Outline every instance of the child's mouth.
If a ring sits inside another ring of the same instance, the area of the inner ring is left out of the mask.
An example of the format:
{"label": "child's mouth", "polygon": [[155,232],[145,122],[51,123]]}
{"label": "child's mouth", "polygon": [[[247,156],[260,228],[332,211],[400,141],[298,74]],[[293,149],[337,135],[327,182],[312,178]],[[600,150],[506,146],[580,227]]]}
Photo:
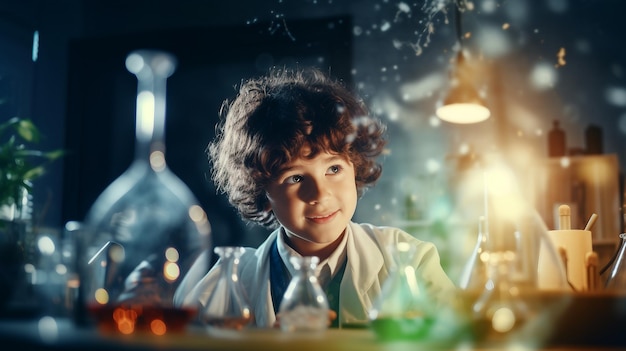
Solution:
{"label": "child's mouth", "polygon": [[335,217],[338,212],[339,211],[335,211],[327,215],[326,215],[307,217],[308,220],[313,222],[319,224],[325,223],[330,221]]}

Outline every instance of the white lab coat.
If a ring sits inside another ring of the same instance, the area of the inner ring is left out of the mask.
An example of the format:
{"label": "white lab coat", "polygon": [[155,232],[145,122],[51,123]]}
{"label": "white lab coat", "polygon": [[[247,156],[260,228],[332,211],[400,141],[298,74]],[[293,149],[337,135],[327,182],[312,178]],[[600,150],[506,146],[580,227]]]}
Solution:
{"label": "white lab coat", "polygon": [[[368,314],[378,296],[394,262],[387,250],[387,246],[399,242],[408,242],[417,247],[412,264],[416,269],[416,276],[430,288],[430,296],[442,299],[455,290],[454,285],[442,269],[437,248],[431,243],[422,241],[397,228],[389,227],[379,227],[368,224],[358,224],[351,221],[346,232],[347,265],[340,286],[340,310],[338,311],[339,325],[364,323],[368,321]],[[269,250],[281,229],[276,229],[257,249],[247,248],[240,260],[238,270],[240,281],[251,305],[257,327],[271,327],[276,319],[270,291],[269,266]],[[218,280],[220,272],[220,261],[192,288],[187,281],[177,292],[173,302],[178,306],[198,307],[207,301]]]}

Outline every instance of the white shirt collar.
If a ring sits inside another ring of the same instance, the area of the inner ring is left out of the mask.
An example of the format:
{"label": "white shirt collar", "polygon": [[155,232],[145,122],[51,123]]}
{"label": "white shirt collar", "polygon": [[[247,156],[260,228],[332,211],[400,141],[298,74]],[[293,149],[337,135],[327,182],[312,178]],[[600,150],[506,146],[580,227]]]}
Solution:
{"label": "white shirt collar", "polygon": [[[323,289],[336,273],[338,269],[342,266],[347,256],[346,249],[347,237],[352,234],[349,224],[346,229],[339,245],[331,254],[328,258],[318,263],[315,273]],[[285,242],[284,235],[284,228],[281,229],[277,236],[277,247],[280,256],[292,277],[296,272],[288,259],[293,256],[300,257],[302,256],[292,248]]]}

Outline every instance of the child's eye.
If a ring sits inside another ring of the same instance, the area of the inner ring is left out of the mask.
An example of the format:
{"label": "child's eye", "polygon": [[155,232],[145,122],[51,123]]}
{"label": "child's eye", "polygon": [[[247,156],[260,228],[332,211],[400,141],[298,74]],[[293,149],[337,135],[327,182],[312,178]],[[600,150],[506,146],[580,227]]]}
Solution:
{"label": "child's eye", "polygon": [[341,166],[337,165],[330,166],[327,172],[330,174],[336,174],[340,172],[343,168]]}
{"label": "child's eye", "polygon": [[289,184],[293,184],[298,183],[302,181],[302,176],[300,175],[292,175],[294,176],[290,176],[285,179],[285,183]]}

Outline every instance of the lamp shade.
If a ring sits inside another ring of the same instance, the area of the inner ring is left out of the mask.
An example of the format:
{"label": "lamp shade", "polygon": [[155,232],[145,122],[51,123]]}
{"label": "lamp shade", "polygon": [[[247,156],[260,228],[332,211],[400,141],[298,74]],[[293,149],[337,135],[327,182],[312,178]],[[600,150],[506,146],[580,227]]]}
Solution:
{"label": "lamp shade", "polygon": [[464,80],[460,79],[456,79],[453,85],[444,101],[442,106],[437,109],[436,113],[439,118],[450,123],[465,124],[477,123],[486,120],[490,117],[490,111],[486,106],[484,101],[473,86]]}

